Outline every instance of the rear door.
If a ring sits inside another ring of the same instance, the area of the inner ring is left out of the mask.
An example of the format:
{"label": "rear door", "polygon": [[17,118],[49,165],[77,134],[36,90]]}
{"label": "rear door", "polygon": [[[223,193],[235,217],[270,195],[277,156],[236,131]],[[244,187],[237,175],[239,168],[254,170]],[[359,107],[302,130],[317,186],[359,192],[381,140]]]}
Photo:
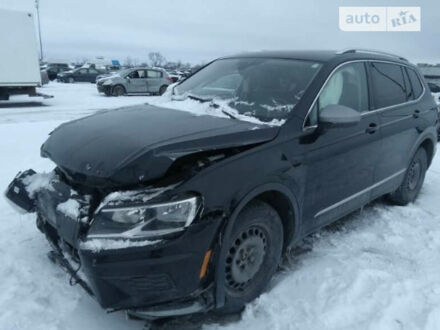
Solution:
{"label": "rear door", "polygon": [[153,93],[157,93],[162,85],[163,73],[162,71],[149,69],[148,71],[147,69],[148,85],[148,92]]}
{"label": "rear door", "polygon": [[[378,164],[375,176],[375,183],[377,186],[372,194],[377,197],[394,189],[399,185],[404,175],[409,159],[411,150],[420,134],[417,127],[420,123],[420,110],[416,101],[421,96],[423,88],[419,81],[415,72],[411,69],[399,64],[390,62],[369,62],[369,68],[372,85],[372,100],[375,112],[378,114],[381,126],[381,132],[383,140],[382,149],[382,156]],[[411,75],[407,74],[411,71]]]}
{"label": "rear door", "polygon": [[[369,201],[375,168],[380,156],[381,148],[379,121],[377,114],[370,111],[367,72],[365,62],[351,62],[343,65],[332,74],[321,91],[310,115],[308,124],[311,126],[318,125],[318,129],[314,139],[308,139],[304,141],[306,153],[305,161],[307,168],[306,189],[304,197],[304,208],[305,230],[309,231],[328,223],[362,206]],[[319,113],[325,106],[332,104],[337,104],[347,106],[361,113],[361,120],[356,126],[323,129],[319,126]]]}
{"label": "rear door", "polygon": [[92,82],[96,82],[96,78],[97,76],[100,72],[98,70],[91,68],[88,69],[88,74],[87,81]]}

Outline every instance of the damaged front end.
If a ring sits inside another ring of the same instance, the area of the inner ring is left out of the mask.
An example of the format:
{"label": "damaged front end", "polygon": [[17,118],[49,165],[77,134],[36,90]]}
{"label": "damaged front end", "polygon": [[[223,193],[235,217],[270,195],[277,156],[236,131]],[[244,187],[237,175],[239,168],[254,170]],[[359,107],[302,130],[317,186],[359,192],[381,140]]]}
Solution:
{"label": "damaged front end", "polygon": [[130,108],[104,112],[64,124],[53,131],[41,149],[42,156],[51,159],[57,166],[52,172],[44,174],[29,170],[18,174],[8,188],[5,196],[23,212],[37,212],[37,227],[45,234],[54,249],[49,256],[69,272],[74,282],[83,286],[105,309],[126,310],[140,317],[162,317],[208,310],[214,306],[214,262],[218,248],[219,232],[226,214],[221,209],[207,210],[203,206],[208,196],[187,183],[205,169],[275,138],[278,128],[227,119],[194,115],[179,111],[149,106],[138,106]]}
{"label": "damaged front end", "polygon": [[79,284],[99,301],[103,308],[115,310],[129,310],[131,314],[146,318],[198,312],[212,308],[213,300],[208,276],[200,277],[200,270],[207,251],[209,251],[220,224],[220,219],[200,219],[203,203],[202,197],[195,194],[174,195],[173,191],[177,184],[160,187],[149,187],[127,191],[116,191],[105,195],[96,190],[79,187],[69,181],[57,167],[53,172],[43,174],[30,170],[18,174],[6,191],[7,198],[24,212],[37,212],[37,227],[45,234],[53,249],[49,254],[50,259],[65,269],[71,276],[71,282]]}

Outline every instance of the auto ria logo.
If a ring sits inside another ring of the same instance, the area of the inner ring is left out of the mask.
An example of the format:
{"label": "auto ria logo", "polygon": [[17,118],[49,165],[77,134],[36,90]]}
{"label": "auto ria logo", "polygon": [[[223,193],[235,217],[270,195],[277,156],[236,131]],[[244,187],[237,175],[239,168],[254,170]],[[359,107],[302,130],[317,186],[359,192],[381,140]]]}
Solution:
{"label": "auto ria logo", "polygon": [[420,7],[339,7],[339,28],[344,31],[421,31],[421,11]]}

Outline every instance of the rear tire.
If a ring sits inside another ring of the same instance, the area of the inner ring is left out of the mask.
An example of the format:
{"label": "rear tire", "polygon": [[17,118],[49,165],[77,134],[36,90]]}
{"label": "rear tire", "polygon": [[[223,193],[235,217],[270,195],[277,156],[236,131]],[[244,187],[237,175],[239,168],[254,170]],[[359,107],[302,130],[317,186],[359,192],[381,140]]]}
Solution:
{"label": "rear tire", "polygon": [[117,96],[122,96],[126,94],[125,88],[124,87],[120,85],[115,85],[117,86],[113,87],[112,94],[114,96],[119,97]]}
{"label": "rear tire", "polygon": [[166,85],[164,85],[160,87],[159,91],[159,95],[163,95],[167,89],[168,86]]}
{"label": "rear tire", "polygon": [[419,148],[410,163],[406,171],[404,179],[402,183],[398,189],[393,193],[388,196],[391,201],[395,204],[400,205],[406,205],[411,202],[414,202],[418,195],[420,191],[423,184],[428,164],[428,159],[427,154],[424,148]]}
{"label": "rear tire", "polygon": [[277,212],[269,205],[261,201],[255,201],[245,208],[239,215],[233,227],[230,239],[227,243],[225,264],[221,267],[225,267],[225,305],[216,312],[222,314],[238,312],[242,310],[245,304],[255,299],[264,291],[278,267],[281,257],[283,245],[283,228],[281,220]]}

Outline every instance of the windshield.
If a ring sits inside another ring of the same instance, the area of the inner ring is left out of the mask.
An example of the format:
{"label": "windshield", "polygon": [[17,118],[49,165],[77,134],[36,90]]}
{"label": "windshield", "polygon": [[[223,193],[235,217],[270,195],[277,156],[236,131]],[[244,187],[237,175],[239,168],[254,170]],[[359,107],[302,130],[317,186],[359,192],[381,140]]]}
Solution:
{"label": "windshield", "polygon": [[302,96],[309,83],[321,67],[320,63],[300,60],[265,58],[231,58],[218,60],[209,65],[178,85],[174,90],[174,99],[180,99],[192,98],[201,102],[209,101],[217,106],[221,106],[223,110],[236,117],[248,116],[256,118],[263,122],[284,122]]}
{"label": "windshield", "polygon": [[128,74],[135,70],[136,69],[130,68],[128,69],[122,69],[118,71],[113,72],[114,74],[118,74],[119,76],[123,77]]}

